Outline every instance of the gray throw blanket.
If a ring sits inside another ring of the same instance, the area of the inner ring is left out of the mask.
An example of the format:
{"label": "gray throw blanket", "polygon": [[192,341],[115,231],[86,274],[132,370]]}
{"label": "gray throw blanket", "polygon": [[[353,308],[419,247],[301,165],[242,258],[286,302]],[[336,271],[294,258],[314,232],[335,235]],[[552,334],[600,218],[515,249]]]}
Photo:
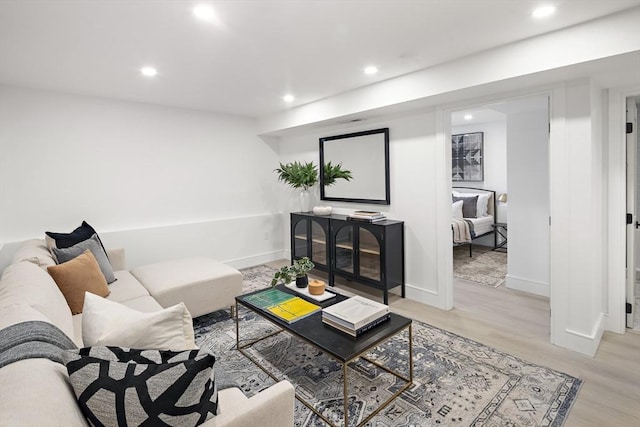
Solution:
{"label": "gray throw blanket", "polygon": [[33,358],[46,358],[55,362],[62,363],[61,353],[65,350],[76,349],[77,347],[67,335],[54,325],[43,321],[27,321],[10,326],[0,330],[0,368],[17,361]]}

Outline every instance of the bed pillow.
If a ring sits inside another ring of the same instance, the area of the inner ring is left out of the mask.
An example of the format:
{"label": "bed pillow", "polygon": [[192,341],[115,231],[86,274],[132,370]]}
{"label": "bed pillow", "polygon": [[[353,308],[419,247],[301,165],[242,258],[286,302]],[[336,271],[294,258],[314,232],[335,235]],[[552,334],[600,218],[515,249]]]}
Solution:
{"label": "bed pillow", "polygon": [[82,254],[86,250],[90,250],[94,256],[108,284],[113,283],[116,279],[114,275],[112,267],[108,258],[102,246],[99,241],[97,234],[93,234],[89,239],[80,242],[70,247],[61,249],[55,247],[51,248],[52,253],[54,254],[58,263],[66,262],[71,260]]}
{"label": "bed pillow", "polygon": [[461,193],[454,190],[452,194],[457,197],[463,197],[478,196],[476,212],[477,217],[483,217],[489,215],[488,208],[489,199],[491,198],[491,193],[473,193],[469,192]]}
{"label": "bed pillow", "polygon": [[477,218],[477,205],[478,195],[470,197],[462,197],[452,196],[452,201],[455,202],[459,201],[463,201],[463,207],[462,209],[464,218]]}
{"label": "bed pillow", "polygon": [[463,210],[462,212],[464,202],[461,200],[457,201],[452,203],[452,218],[457,219],[462,219],[463,217]]}
{"label": "bed pillow", "polygon": [[148,313],[132,309],[122,304],[92,294],[87,292],[84,301],[82,324],[82,338],[85,346],[117,346],[142,349],[153,349],[183,351],[196,348],[194,335],[192,317],[183,302],[162,310]]}
{"label": "bed pillow", "polygon": [[62,356],[76,397],[83,413],[92,425],[116,426],[123,425],[170,425],[190,427],[200,425],[217,414],[217,394],[214,371],[215,356],[207,352],[195,350],[179,352],[152,350],[142,350],[114,347],[95,347],[63,352]]}
{"label": "bed pillow", "polygon": [[46,267],[48,272],[54,280],[65,298],[71,310],[72,314],[78,314],[82,312],[86,291],[104,297],[108,296],[110,292],[104,276],[101,271],[97,262],[91,251],[87,250],[84,253],[73,259],[58,265]]}

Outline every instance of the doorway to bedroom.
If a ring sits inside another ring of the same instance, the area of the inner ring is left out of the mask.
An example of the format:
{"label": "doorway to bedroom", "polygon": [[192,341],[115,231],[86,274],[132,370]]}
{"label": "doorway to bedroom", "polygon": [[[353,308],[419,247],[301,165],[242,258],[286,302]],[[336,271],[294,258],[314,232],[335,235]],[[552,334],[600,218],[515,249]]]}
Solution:
{"label": "doorway to bedroom", "polygon": [[[470,285],[480,286],[489,292],[504,288],[532,293],[548,298],[549,294],[549,134],[549,96],[545,94],[490,103],[459,109],[451,113],[452,173],[452,218],[460,219],[460,212],[453,202],[462,200],[462,205],[475,203],[476,210],[466,208],[461,218],[471,229],[470,242],[460,238],[453,247],[454,305],[465,299],[461,294]],[[489,194],[488,202],[482,201]],[[478,199],[468,199],[469,195]]]}

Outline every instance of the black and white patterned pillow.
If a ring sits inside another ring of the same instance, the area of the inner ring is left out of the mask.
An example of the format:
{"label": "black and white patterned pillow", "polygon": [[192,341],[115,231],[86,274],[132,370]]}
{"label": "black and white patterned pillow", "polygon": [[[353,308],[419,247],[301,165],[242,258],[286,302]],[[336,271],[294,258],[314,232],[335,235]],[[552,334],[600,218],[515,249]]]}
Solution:
{"label": "black and white patterned pillow", "polygon": [[97,346],[64,352],[63,357],[76,397],[85,416],[93,426],[197,426],[217,414],[217,395],[213,366],[216,358],[208,352],[196,350],[181,351],[143,350]]}

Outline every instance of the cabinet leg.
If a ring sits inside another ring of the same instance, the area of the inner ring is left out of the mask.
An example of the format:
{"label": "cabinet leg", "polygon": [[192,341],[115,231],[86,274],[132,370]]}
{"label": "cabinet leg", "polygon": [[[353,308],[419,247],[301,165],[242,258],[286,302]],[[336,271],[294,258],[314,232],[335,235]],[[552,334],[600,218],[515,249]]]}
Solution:
{"label": "cabinet leg", "polygon": [[383,292],[383,303],[386,305],[388,305],[388,291],[386,288]]}

